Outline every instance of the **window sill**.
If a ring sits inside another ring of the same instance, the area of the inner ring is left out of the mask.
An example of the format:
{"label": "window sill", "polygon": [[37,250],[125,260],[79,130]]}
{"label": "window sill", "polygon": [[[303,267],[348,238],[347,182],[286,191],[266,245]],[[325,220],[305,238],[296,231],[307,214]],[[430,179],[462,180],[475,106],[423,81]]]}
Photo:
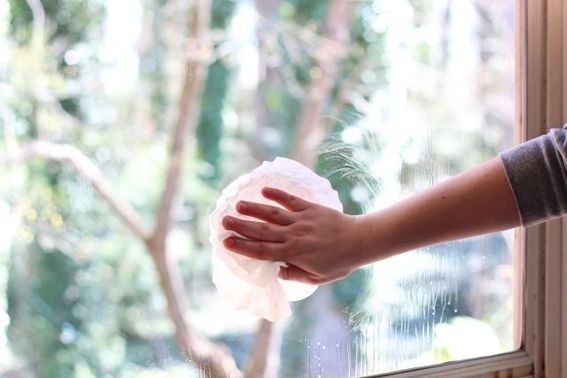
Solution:
{"label": "window sill", "polygon": [[518,378],[521,377],[533,377],[533,361],[525,351],[517,351],[495,356],[485,357],[463,361],[451,362],[424,368],[419,368],[371,376],[372,378],[385,377],[391,378],[436,377],[442,378],[457,377],[496,377]]}

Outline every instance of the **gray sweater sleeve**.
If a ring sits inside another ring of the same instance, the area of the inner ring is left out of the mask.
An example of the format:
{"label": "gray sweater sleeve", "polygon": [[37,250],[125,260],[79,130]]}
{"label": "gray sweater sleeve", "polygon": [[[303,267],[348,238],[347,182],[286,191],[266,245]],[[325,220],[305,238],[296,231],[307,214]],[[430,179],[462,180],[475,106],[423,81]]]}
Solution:
{"label": "gray sweater sleeve", "polygon": [[526,226],[557,217],[567,213],[567,125],[560,129],[553,129],[547,134],[514,147],[505,151],[500,154],[522,221]]}

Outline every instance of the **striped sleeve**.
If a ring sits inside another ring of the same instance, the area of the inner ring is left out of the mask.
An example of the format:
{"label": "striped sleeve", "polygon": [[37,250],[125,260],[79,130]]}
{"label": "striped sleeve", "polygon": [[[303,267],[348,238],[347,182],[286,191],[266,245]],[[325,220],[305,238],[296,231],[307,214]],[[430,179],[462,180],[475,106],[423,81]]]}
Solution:
{"label": "striped sleeve", "polygon": [[553,129],[547,134],[514,147],[505,151],[500,154],[523,224],[526,226],[557,217],[567,213],[567,125],[560,129]]}

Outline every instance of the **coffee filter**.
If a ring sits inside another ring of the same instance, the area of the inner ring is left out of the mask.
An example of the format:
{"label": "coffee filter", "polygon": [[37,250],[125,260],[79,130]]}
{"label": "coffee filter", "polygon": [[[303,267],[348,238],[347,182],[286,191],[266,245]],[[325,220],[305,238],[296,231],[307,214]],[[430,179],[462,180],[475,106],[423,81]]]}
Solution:
{"label": "coffee filter", "polygon": [[209,220],[211,234],[210,239],[213,249],[212,263],[213,269],[213,281],[221,297],[231,302],[235,308],[246,311],[252,314],[272,321],[290,316],[291,312],[289,301],[301,300],[313,294],[318,286],[292,281],[280,280],[277,275],[281,266],[286,266],[286,262],[276,262],[253,259],[228,251],[222,243],[225,238],[238,234],[224,229],[222,219],[227,215],[260,222],[260,220],[239,214],[236,210],[236,204],[242,200],[278,206],[278,204],[263,197],[261,190],[265,187],[277,188],[309,201],[341,211],[342,207],[337,192],[333,190],[329,182],[294,160],[279,157],[271,162],[265,162],[249,173],[239,177],[224,189]]}

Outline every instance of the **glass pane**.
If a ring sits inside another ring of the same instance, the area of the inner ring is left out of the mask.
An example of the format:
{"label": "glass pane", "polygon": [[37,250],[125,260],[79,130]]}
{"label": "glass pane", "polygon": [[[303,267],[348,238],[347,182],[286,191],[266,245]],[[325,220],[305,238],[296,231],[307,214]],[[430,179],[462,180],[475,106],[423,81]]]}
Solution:
{"label": "glass pane", "polygon": [[237,310],[219,297],[211,278],[211,250],[208,218],[224,186],[276,155],[297,159],[333,183],[347,213],[358,214],[379,209],[491,158],[512,144],[514,117],[514,0],[408,1],[289,0],[133,1],[0,1],[0,7],[0,207],[0,376],[217,377],[235,368],[252,377],[340,377],[359,376],[507,352],[513,350],[513,239],[510,231],[412,251],[355,271],[348,278],[319,288],[312,297],[292,304],[292,317],[271,323]]}

